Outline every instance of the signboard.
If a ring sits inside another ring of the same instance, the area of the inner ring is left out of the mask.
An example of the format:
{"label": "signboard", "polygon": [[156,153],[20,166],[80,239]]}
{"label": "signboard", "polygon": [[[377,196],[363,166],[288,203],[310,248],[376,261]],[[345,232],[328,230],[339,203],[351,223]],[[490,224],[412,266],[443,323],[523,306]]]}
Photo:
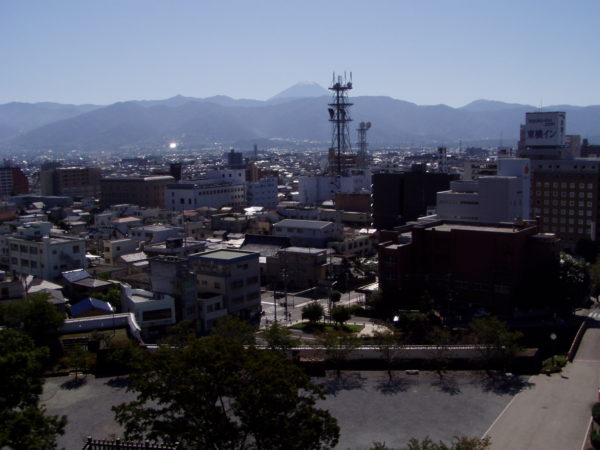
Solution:
{"label": "signboard", "polygon": [[565,145],[565,112],[535,112],[531,113],[526,113],[525,138],[525,145],[528,147],[553,147]]}

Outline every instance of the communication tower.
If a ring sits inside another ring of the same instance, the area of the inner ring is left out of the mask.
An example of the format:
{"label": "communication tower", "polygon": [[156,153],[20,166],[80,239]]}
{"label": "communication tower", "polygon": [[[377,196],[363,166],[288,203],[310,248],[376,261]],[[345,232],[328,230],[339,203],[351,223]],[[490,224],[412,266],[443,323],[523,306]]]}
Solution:
{"label": "communication tower", "polygon": [[352,89],[352,72],[348,81],[344,73],[344,77],[338,74],[337,80],[334,72],[331,87],[328,89],[333,92],[332,101],[328,106],[329,120],[333,125],[331,149],[334,153],[336,157],[335,168],[335,175],[342,176],[344,156],[351,151],[349,124],[352,120],[350,117],[349,110],[352,105],[348,99],[348,91]]}
{"label": "communication tower", "polygon": [[371,122],[360,122],[358,130],[358,150],[357,159],[360,166],[366,166],[368,160],[368,156],[367,147],[368,147],[367,140],[367,132],[371,127]]}

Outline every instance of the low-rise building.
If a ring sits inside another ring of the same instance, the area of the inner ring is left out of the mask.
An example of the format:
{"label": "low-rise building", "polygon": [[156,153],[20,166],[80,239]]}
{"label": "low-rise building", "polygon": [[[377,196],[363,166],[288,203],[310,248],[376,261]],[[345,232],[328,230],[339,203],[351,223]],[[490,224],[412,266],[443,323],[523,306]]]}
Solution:
{"label": "low-rise building", "polygon": [[176,319],[175,302],[173,297],[169,295],[160,293],[155,293],[141,289],[134,289],[123,283],[121,285],[121,297],[122,311],[125,313],[133,313],[137,322],[141,328],[142,332],[142,336],[149,338],[164,334],[167,328],[176,323]]}
{"label": "low-rise building", "polygon": [[323,221],[285,219],[273,225],[273,232],[274,236],[287,237],[291,240],[292,245],[299,246],[325,248],[328,242],[339,238],[341,230],[333,222]]}
{"label": "low-rise building", "polygon": [[134,253],[137,249],[139,242],[138,240],[125,238],[126,239],[121,239],[107,240],[103,241],[103,255],[105,263],[111,265],[116,265],[120,256],[127,254]]}

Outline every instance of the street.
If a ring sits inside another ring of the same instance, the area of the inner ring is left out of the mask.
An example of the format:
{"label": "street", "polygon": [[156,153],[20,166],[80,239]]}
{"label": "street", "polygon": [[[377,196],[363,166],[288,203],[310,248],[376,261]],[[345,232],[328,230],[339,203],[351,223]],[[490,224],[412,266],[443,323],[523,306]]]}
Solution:
{"label": "street", "polygon": [[[322,295],[314,299],[307,295],[298,296],[293,293],[288,293],[287,298],[288,307],[285,307],[285,297],[282,292],[277,291],[277,303],[275,303],[272,290],[268,290],[261,293],[261,301],[263,313],[260,326],[262,328],[266,327],[274,321],[280,322],[286,325],[302,321],[302,308],[309,303],[313,301],[319,302],[323,307],[326,314],[328,310],[328,297]],[[365,294],[353,291],[343,293],[341,298],[337,305],[346,306],[364,302]]]}

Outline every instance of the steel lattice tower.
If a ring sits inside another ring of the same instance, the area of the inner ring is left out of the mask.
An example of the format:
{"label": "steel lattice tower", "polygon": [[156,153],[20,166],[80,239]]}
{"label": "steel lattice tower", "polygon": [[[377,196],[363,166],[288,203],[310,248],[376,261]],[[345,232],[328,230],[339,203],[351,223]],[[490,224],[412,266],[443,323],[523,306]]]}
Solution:
{"label": "steel lattice tower", "polygon": [[337,78],[333,74],[332,86],[328,89],[333,92],[332,103],[329,104],[329,110],[330,121],[333,125],[332,134],[332,141],[331,148],[334,149],[336,157],[336,175],[342,175],[342,162],[343,156],[350,152],[351,148],[349,128],[349,124],[352,120],[349,113],[349,109],[352,104],[348,99],[348,91],[352,89],[352,76],[350,73],[350,81],[347,81],[345,77],[339,76]]}

